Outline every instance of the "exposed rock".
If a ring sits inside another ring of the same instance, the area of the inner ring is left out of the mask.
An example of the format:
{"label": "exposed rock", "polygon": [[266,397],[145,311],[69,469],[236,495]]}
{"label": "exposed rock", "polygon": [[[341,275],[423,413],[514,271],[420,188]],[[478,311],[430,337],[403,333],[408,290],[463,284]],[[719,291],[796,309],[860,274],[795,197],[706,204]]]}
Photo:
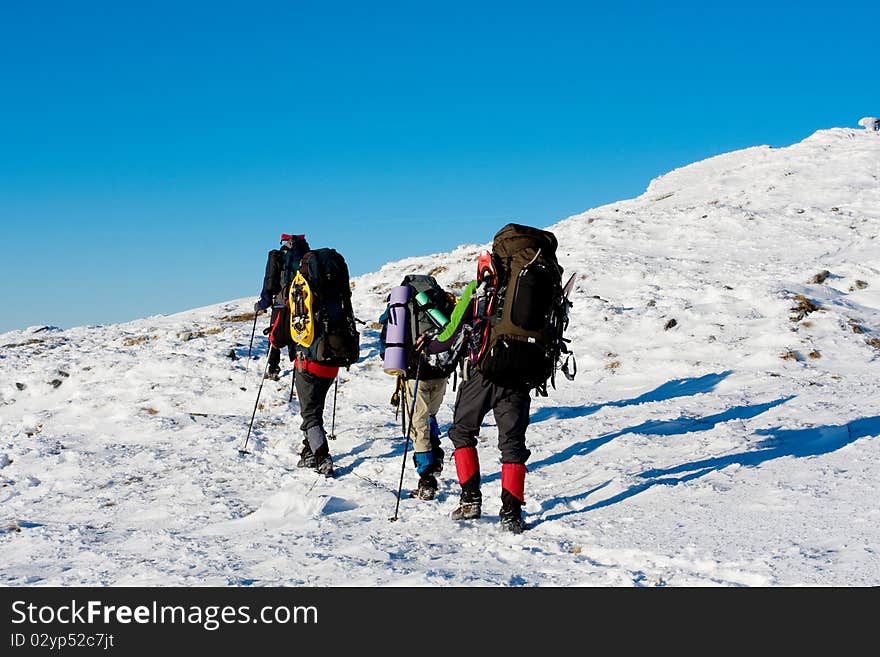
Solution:
{"label": "exposed rock", "polygon": [[794,297],[796,304],[791,310],[796,314],[791,317],[791,321],[799,321],[811,313],[822,309],[821,306],[801,295],[798,295]]}

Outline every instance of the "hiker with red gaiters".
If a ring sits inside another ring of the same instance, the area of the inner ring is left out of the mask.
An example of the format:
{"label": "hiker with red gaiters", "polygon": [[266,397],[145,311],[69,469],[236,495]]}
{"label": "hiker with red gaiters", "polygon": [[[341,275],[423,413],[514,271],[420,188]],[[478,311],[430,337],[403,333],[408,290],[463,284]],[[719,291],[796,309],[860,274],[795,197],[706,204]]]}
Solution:
{"label": "hiker with red gaiters", "polygon": [[567,319],[567,298],[560,283],[562,270],[556,259],[557,239],[551,232],[510,223],[495,235],[492,251],[480,254],[476,280],[467,285],[444,332],[432,339],[427,334],[420,336],[416,348],[432,355],[459,347],[463,350],[462,383],[456,400],[453,422],[448,434],[455,448],[454,457],[461,493],[459,506],[451,515],[457,521],[481,517],[480,465],[477,447],[481,423],[491,409],[498,427],[498,445],[501,455],[501,527],[516,534],[528,528],[521,511],[525,501],[526,464],[531,452],[526,446],[526,432],[530,418],[530,393],[532,389],[546,397],[546,382],[552,379],[560,354],[566,351],[562,335]]}

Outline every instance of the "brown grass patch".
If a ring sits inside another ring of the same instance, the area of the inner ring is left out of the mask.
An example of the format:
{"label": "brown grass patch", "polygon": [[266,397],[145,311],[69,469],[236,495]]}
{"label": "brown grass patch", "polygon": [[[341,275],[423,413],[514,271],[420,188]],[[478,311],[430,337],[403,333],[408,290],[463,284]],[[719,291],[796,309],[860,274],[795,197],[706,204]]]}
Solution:
{"label": "brown grass patch", "polygon": [[878,350],[880,350],[880,338],[871,338],[866,341],[868,345]]}
{"label": "brown grass patch", "polygon": [[612,371],[616,370],[617,369],[621,366],[621,362],[619,361],[612,361],[605,366],[605,369]]}
{"label": "brown grass patch", "polygon": [[428,275],[433,276],[448,271],[448,267],[443,265],[439,265],[429,270]]}
{"label": "brown grass patch", "polygon": [[152,338],[149,336],[137,336],[135,337],[130,337],[123,339],[123,346],[133,346],[147,342]]}
{"label": "brown grass patch", "polygon": [[809,359],[820,359],[821,357],[821,353],[817,350],[813,349],[815,350],[810,351],[808,355]]}
{"label": "brown grass patch", "polygon": [[156,415],[160,412],[156,409],[151,407],[143,407],[140,409],[150,415]]}
{"label": "brown grass patch", "polygon": [[201,338],[205,338],[210,335],[218,334],[224,330],[222,327],[213,327],[207,329],[182,332],[179,336],[182,340],[186,341]]}
{"label": "brown grass patch", "polygon": [[784,360],[792,360],[798,362],[802,360],[801,356],[797,352],[789,350],[780,356]]}
{"label": "brown grass patch", "polygon": [[227,315],[219,317],[218,320],[222,322],[238,322],[253,321],[255,317],[255,312],[250,312],[249,313],[235,314]]}

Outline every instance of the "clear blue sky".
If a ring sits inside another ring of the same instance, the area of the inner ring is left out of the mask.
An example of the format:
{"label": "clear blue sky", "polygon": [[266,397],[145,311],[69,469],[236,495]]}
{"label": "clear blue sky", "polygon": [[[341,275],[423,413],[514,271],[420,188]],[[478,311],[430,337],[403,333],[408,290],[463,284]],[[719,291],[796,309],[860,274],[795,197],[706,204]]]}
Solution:
{"label": "clear blue sky", "polygon": [[4,3],[0,32],[0,331],[38,324],[69,326],[122,321],[258,294],[266,255],[281,231],[306,232],[313,247],[333,246],[345,255],[354,275],[374,270],[387,261],[487,240],[508,220],[543,226],[601,204],[639,195],[654,176],[718,153],[758,144],[789,145],[824,127],[855,126],[861,116],[880,114],[876,2],[797,3],[793,2],[408,2],[35,2]]}

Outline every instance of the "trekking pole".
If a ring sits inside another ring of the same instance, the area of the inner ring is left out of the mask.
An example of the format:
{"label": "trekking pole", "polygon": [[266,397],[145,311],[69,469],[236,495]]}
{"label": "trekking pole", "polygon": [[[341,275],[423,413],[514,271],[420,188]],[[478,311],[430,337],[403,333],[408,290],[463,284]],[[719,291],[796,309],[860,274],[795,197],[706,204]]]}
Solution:
{"label": "trekking pole", "polygon": [[269,364],[268,357],[264,371],[264,375],[261,379],[257,397],[254,406],[252,416],[248,430],[246,440],[243,447],[239,450],[239,454],[242,456],[252,453],[246,450],[247,445],[252,429],[256,412],[258,407],[259,400],[265,378],[265,375],[268,370]]}
{"label": "trekking pole", "polygon": [[405,439],[405,445],[396,505],[394,516],[389,519],[392,522],[397,520],[403,482],[406,464],[406,459],[411,431],[414,408],[417,397],[419,382],[419,373],[421,362],[420,358],[417,367],[413,393],[410,408],[409,425],[406,424],[406,387],[404,383],[403,401],[404,405],[403,418],[403,431]]}
{"label": "trekking pole", "polygon": [[336,408],[338,385],[338,375],[335,380],[334,387],[333,410],[332,415],[331,432],[327,437],[332,440],[336,440],[335,429],[335,422]]}
{"label": "trekking pole", "polygon": [[399,374],[396,378],[396,387],[391,399],[391,403],[395,409],[395,421],[396,423],[400,410],[400,393],[402,380]]}
{"label": "trekking pole", "polygon": [[291,386],[288,403],[291,403],[294,395],[294,389],[296,374],[296,362],[294,362],[294,367],[292,373],[292,377]]}
{"label": "trekking pole", "polygon": [[[245,374],[245,378],[244,382],[246,383],[248,371],[249,371],[249,364],[251,359],[253,343],[254,339],[256,326],[257,322],[258,313],[255,312],[254,320],[253,325],[248,354]],[[243,391],[247,390],[246,385],[239,388]]]}

